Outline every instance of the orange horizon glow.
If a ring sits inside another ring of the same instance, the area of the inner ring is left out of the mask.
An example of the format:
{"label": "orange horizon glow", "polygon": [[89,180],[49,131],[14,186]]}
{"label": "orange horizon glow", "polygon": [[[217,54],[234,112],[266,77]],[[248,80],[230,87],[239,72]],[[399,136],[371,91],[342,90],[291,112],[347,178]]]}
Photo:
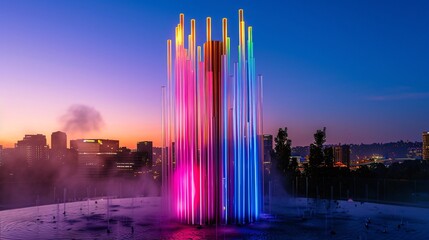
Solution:
{"label": "orange horizon glow", "polygon": [[[130,149],[137,149],[137,142],[146,141],[152,141],[154,147],[161,147],[161,134],[157,132],[155,133],[151,133],[139,134],[134,132],[132,133],[120,133],[98,132],[94,132],[82,134],[80,133],[67,133],[67,145],[69,146],[70,140],[81,139],[104,139],[119,140],[120,147],[126,147]],[[16,133],[5,139],[3,135],[0,141],[0,145],[4,148],[14,148],[17,141],[22,140],[26,134],[27,135],[42,134],[46,136],[47,141],[47,145],[51,146],[51,134],[56,131],[60,131],[62,130],[55,129],[51,131],[31,131],[23,133],[23,132]]]}

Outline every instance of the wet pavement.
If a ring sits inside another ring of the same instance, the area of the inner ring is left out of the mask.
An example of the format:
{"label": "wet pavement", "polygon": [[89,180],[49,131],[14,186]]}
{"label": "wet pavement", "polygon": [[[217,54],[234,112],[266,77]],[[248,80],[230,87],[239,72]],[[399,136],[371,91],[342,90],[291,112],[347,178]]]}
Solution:
{"label": "wet pavement", "polygon": [[0,211],[0,239],[412,239],[428,239],[429,233],[429,209],[422,208],[347,201],[316,200],[301,198],[274,198],[271,204],[266,204],[266,213],[262,214],[261,219],[255,223],[243,225],[229,225],[199,226],[182,224],[168,219],[163,213],[161,198],[153,197],[140,197],[138,198],[116,199],[99,198],[80,202],[74,202]]}

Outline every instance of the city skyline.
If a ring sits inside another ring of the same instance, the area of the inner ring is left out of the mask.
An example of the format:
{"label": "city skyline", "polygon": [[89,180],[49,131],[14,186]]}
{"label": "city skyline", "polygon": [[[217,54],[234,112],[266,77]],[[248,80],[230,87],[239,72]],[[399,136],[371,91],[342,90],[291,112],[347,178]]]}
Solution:
{"label": "city skyline", "polygon": [[[83,137],[76,136],[76,138],[68,138],[67,132],[56,131],[49,134],[41,133],[27,133],[23,135],[19,138],[12,142],[12,145],[4,145],[0,144],[3,149],[10,149],[15,148],[17,143],[25,138],[25,136],[42,135],[46,138],[47,145],[50,149],[54,149],[52,146],[52,134],[60,132],[62,133],[66,133],[67,139],[66,144],[68,149],[70,149],[70,141],[78,140],[91,139],[96,139],[117,140],[122,143],[122,140],[118,138],[106,137],[108,138],[102,138],[95,136],[83,138]],[[138,145],[142,143],[149,142],[154,142],[150,139],[144,140],[141,139],[131,145],[126,145],[120,144],[120,147],[125,147],[131,150],[138,151]],[[400,142],[404,140],[397,140],[393,141],[381,143],[374,142],[368,143],[352,143],[346,145],[361,145],[382,144],[386,144]],[[424,140],[420,134],[420,139],[413,141],[408,142],[414,143],[418,143],[423,144]],[[274,144],[274,139],[276,136],[269,134],[263,134],[264,138],[267,137],[271,137],[271,140]],[[310,144],[306,145],[292,145],[293,148],[296,147],[298,148],[309,147]],[[325,146],[337,146],[338,144],[342,145],[342,143],[326,143]],[[154,148],[162,148],[162,146],[153,145]],[[424,130],[423,135],[427,132],[429,132]]]}
{"label": "city skyline", "polygon": [[[161,86],[166,83],[165,42],[173,33],[169,27],[176,22],[176,16],[182,12],[197,19],[212,15],[213,29],[219,29],[223,16],[234,20],[237,9],[243,8],[257,31],[254,38],[257,67],[256,72],[264,74],[264,133],[276,135],[278,128],[287,126],[293,146],[305,146],[313,142],[313,132],[326,126],[328,143],[355,143],[390,142],[400,140],[421,141],[421,132],[429,130],[429,112],[424,111],[429,94],[429,69],[429,31],[427,27],[429,18],[425,12],[429,4],[423,0],[410,3],[373,2],[345,3],[296,3],[219,1],[216,6],[197,1],[187,4],[177,1],[160,1],[156,3],[123,3],[112,1],[95,2],[73,1],[2,1],[0,5],[0,26],[0,44],[0,146],[11,147],[26,134],[44,133],[49,141],[50,132],[65,130],[61,120],[71,106],[79,104],[95,109],[101,116],[102,123],[97,130],[67,132],[69,139],[86,138],[99,138],[120,139],[124,146],[133,146],[142,139],[153,140],[155,146],[161,146]],[[204,29],[204,20],[196,23],[197,29]],[[221,33],[215,30],[212,38],[221,39]],[[239,44],[232,41],[231,46],[235,47]],[[279,33],[278,39],[272,36]]]}
{"label": "city skyline", "polygon": [[[115,141],[120,142],[120,139],[108,138],[103,139],[101,138],[83,138],[79,137],[71,139],[68,139],[66,132],[59,131],[55,131],[50,134],[50,138],[48,134],[40,133],[30,134],[26,134],[19,139],[13,143],[13,146],[8,146],[0,145],[1,146],[6,149],[10,149],[17,148],[20,142],[24,140],[29,137],[39,136],[44,138],[46,142],[44,145],[46,145],[47,149],[54,150],[58,150],[71,149],[72,142],[78,141],[82,141],[93,142],[99,140]],[[152,147],[152,140],[140,140],[135,143],[133,147],[117,145],[120,147],[125,147],[131,150],[137,151],[141,151],[144,145],[150,144],[151,149]],[[156,148],[160,148],[161,147],[153,146]]]}

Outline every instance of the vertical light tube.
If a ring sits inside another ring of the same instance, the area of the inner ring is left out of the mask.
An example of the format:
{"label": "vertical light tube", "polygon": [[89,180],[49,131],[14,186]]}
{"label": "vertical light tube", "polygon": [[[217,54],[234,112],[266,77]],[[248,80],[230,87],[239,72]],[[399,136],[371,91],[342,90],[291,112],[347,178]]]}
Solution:
{"label": "vertical light tube", "polygon": [[264,179],[263,178],[264,174],[263,163],[263,150],[262,152],[263,146],[263,77],[262,75],[258,75],[257,86],[258,84],[257,93],[257,105],[256,103],[257,109],[257,132],[259,143],[258,141],[259,157],[258,165],[259,169],[259,174],[256,176],[259,176],[258,183],[260,187],[258,194],[259,194],[258,199],[260,200],[259,203],[258,215],[263,208],[263,183]]}
{"label": "vertical light tube", "polygon": [[201,48],[199,45],[197,48],[197,90],[198,88],[197,95],[197,118],[198,126],[197,130],[198,144],[197,148],[198,160],[197,167],[198,165],[199,194],[199,224],[202,225],[203,223],[203,171],[202,173],[203,167],[202,163],[203,155],[203,118],[202,120],[203,114],[203,101],[204,97],[203,90],[204,77],[203,72],[204,74],[203,64],[201,61]]}
{"label": "vertical light tube", "polygon": [[208,17],[206,19],[206,42],[210,42],[211,40],[211,19],[212,18]]}
{"label": "vertical light tube", "polygon": [[191,19],[191,41],[190,39],[191,45],[190,47],[191,55],[192,69],[191,69],[194,73],[193,78],[195,78],[195,76],[196,70],[195,72],[196,66],[195,52],[196,46],[196,32],[195,23],[196,25],[195,19]]}
{"label": "vertical light tube", "polygon": [[[169,197],[168,199],[167,195],[168,191],[166,188],[168,185],[166,180],[167,170],[166,144],[166,136],[168,123],[166,121],[166,111],[167,113],[166,104],[166,97],[167,99],[166,91],[164,86],[163,85],[161,89],[162,97],[162,114],[161,118],[162,128],[162,157],[161,155],[162,163],[162,194],[163,204],[168,204]],[[169,212],[167,208],[167,213]]]}
{"label": "vertical light tube", "polygon": [[255,63],[253,53],[253,36],[251,27],[247,28],[247,43],[243,10],[239,9],[239,31],[238,62],[231,67],[230,40],[228,36],[228,22],[226,18],[222,19],[222,38],[221,42],[212,40],[211,18],[206,18],[206,42],[203,49],[196,45],[195,19],[190,20],[190,32],[185,45],[185,22],[184,15],[180,14],[179,23],[176,28],[174,59],[174,66],[172,62],[173,56],[171,41],[167,41],[167,87],[163,92],[163,113],[162,117],[163,131],[163,167],[163,195],[170,193],[171,206],[175,206],[178,218],[183,222],[191,224],[232,223],[230,222],[243,223],[257,220],[262,204],[261,192],[262,186],[261,138],[262,132],[262,120],[261,89],[255,77]]}
{"label": "vertical light tube", "polygon": [[227,18],[223,18],[222,21],[222,33],[223,49],[223,53],[221,53],[227,55],[227,49],[228,45],[227,47],[228,30],[228,23]]}
{"label": "vertical light tube", "polygon": [[222,40],[223,38],[222,47],[222,71],[223,69],[221,84],[222,94],[221,98],[222,104],[222,119],[221,123],[222,131],[222,184],[221,183],[222,191],[222,216],[226,224],[228,221],[228,210],[229,212],[228,203],[228,197],[229,193],[228,189],[227,184],[229,180],[228,173],[228,113],[229,113],[227,96],[228,96],[227,88],[228,84],[227,82],[228,78],[228,42],[228,32],[227,19],[223,17],[222,22]]}
{"label": "vertical light tube", "polygon": [[172,204],[170,194],[171,196],[171,190],[172,158],[171,140],[172,138],[172,126],[171,121],[172,115],[171,111],[172,111],[172,85],[172,54],[171,41],[170,38],[167,42],[167,89],[165,89],[165,105],[165,127],[166,131],[163,133],[167,136],[164,137],[165,141],[165,145],[164,149],[167,148],[167,153],[163,159],[165,167],[163,171],[165,172],[163,182],[166,182],[165,186],[166,196],[168,200],[167,203],[167,211],[171,212],[172,208]]}
{"label": "vertical light tube", "polygon": [[184,14],[182,14],[184,13],[180,14],[180,24],[179,22],[180,28],[180,36],[179,36],[181,40],[180,42],[183,44],[184,44],[185,29],[184,20]]}

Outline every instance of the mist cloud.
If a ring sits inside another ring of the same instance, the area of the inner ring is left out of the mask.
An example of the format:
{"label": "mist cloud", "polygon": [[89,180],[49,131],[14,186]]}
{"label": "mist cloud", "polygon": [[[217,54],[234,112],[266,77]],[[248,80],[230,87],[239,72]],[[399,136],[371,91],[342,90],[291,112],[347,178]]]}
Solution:
{"label": "mist cloud", "polygon": [[98,131],[104,124],[103,118],[99,112],[95,108],[84,105],[77,104],[69,107],[66,113],[60,119],[63,125],[63,130],[67,132],[83,132]]}

